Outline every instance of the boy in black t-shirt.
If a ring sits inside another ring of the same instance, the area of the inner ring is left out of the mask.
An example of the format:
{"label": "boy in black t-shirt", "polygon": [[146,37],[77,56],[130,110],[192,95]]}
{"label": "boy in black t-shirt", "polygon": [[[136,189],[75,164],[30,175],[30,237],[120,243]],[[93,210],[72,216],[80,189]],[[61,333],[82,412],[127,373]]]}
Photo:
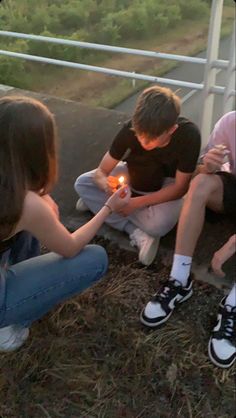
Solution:
{"label": "boy in black t-shirt", "polygon": [[129,233],[131,245],[137,245],[139,252],[139,261],[145,265],[150,265],[155,258],[160,238],[169,232],[175,225],[178,219],[182,204],[182,198],[186,192],[197,162],[200,149],[200,133],[196,125],[185,118],[179,117],[180,109],[180,100],[170,89],[153,86],[143,91],[138,100],[132,119],[125,124],[115,137],[108,152],[104,156],[97,169],[82,175],[76,180],[75,189],[80,197],[77,206],[78,211],[89,209],[96,214],[107,199],[107,195],[113,193],[119,185],[118,176],[122,174],[131,187],[132,197],[129,204],[118,214],[111,214],[107,219],[107,223],[117,229]]}

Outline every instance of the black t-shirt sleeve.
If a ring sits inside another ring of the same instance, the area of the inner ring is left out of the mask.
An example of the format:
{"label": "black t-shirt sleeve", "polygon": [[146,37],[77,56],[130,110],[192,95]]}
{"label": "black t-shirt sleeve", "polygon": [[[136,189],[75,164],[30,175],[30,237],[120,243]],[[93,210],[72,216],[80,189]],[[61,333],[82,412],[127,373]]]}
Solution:
{"label": "black t-shirt sleeve", "polygon": [[122,159],[130,146],[130,140],[133,135],[134,137],[134,135],[130,129],[131,127],[131,121],[127,122],[126,122],[117,134],[114,139],[109,150],[111,157],[117,160],[122,160]]}
{"label": "black t-shirt sleeve", "polygon": [[183,127],[183,131],[181,134],[181,144],[178,164],[176,169],[185,173],[191,173],[195,170],[200,152],[201,144],[201,135],[199,130],[197,126],[193,123],[188,123]]}

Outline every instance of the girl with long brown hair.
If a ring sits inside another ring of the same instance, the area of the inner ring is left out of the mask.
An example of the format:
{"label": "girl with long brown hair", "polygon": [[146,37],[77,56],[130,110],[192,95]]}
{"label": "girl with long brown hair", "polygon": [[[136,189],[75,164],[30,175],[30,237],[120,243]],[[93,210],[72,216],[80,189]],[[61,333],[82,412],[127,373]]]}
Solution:
{"label": "girl with long brown hair", "polygon": [[[87,245],[110,213],[121,209],[129,201],[130,193],[128,188],[124,187],[113,194],[94,218],[73,233],[69,233],[59,220],[57,205],[49,195],[57,179],[56,129],[54,119],[48,108],[38,101],[30,98],[18,97],[4,97],[0,99],[0,351],[11,351],[21,346],[28,337],[30,324],[42,316],[58,303],[84,290],[103,276],[107,270],[108,262],[105,250],[98,245]],[[49,254],[39,255],[39,241],[50,250]]]}

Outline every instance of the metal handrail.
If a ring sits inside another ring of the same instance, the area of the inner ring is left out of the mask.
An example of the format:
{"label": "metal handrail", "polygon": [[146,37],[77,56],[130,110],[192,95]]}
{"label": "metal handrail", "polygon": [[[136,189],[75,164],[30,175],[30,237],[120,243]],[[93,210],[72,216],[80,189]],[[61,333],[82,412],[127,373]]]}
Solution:
{"label": "metal handrail", "polygon": [[[77,41],[59,38],[6,31],[0,31],[0,36],[4,36],[30,40],[90,49],[109,52],[143,56],[147,57],[199,64],[203,64],[205,67],[203,83],[196,83],[159,77],[132,72],[113,69],[50,58],[10,51],[0,50],[0,55],[23,59],[38,62],[90,71],[116,76],[139,80],[143,80],[154,83],[169,84],[167,85],[189,88],[193,91],[202,91],[201,122],[201,131],[204,145],[207,141],[210,133],[213,112],[214,94],[224,94],[222,112],[224,112],[230,107],[233,102],[232,97],[236,95],[235,89],[233,89],[232,75],[236,68],[235,62],[231,59],[227,61],[218,59],[218,53],[220,34],[223,5],[223,0],[212,0],[211,17],[209,26],[207,56],[206,58],[192,57],[181,55],[142,50]],[[215,85],[216,79],[216,68],[227,70],[227,74],[226,87]]]}
{"label": "metal handrail", "polygon": [[[0,55],[3,55],[15,58],[19,58],[32,61],[61,66],[65,67],[74,68],[96,72],[117,76],[128,78],[148,81],[156,83],[160,83],[165,84],[176,86],[189,88],[197,90],[203,90],[204,86],[203,84],[199,83],[188,82],[153,76],[136,73],[125,71],[117,70],[109,68],[102,67],[89,65],[66,61],[43,57],[27,54],[12,52],[10,51],[0,50]],[[224,94],[225,88],[220,86],[213,86],[210,91],[217,94]],[[232,95],[236,95],[235,90]]]}
{"label": "metal handrail", "polygon": [[[104,51],[108,52],[128,54],[133,55],[146,56],[146,57],[163,59],[200,64],[206,64],[207,60],[206,58],[192,57],[182,55],[143,50],[137,49],[120,47],[79,41],[45,36],[13,32],[9,31],[0,31],[0,36],[4,36],[37,41],[77,47],[96,50]],[[226,69],[229,63],[227,60],[215,60],[213,65],[217,68]]]}

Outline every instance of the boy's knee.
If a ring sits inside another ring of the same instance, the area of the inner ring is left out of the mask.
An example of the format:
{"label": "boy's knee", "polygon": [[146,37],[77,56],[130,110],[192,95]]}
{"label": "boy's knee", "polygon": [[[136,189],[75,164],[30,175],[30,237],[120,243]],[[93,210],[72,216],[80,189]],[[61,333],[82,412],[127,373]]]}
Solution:
{"label": "boy's knee", "polygon": [[154,221],[146,222],[143,228],[144,232],[153,237],[161,237],[167,234],[173,227],[173,219],[171,222],[169,218],[165,218],[160,221],[158,218],[158,221]]}
{"label": "boy's knee", "polygon": [[89,181],[89,179],[91,184],[92,179],[92,175],[91,177],[90,173],[83,173],[77,178],[74,184],[74,188],[77,193],[80,194],[81,190],[83,190],[83,188],[88,186]]}

